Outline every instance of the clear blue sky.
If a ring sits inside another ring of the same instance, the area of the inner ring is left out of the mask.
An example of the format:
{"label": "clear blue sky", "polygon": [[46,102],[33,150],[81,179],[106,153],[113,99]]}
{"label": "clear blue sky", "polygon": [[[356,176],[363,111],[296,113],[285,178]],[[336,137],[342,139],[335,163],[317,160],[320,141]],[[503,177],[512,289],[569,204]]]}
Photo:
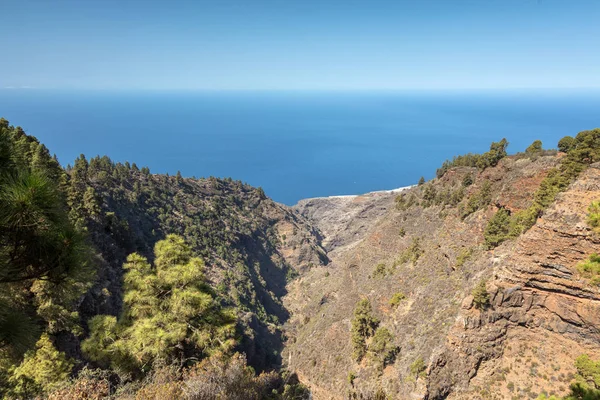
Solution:
{"label": "clear blue sky", "polygon": [[127,89],[415,89],[600,87],[600,0],[412,0],[408,1],[268,0],[161,1],[91,0],[0,0],[3,22],[0,26],[0,87]]}

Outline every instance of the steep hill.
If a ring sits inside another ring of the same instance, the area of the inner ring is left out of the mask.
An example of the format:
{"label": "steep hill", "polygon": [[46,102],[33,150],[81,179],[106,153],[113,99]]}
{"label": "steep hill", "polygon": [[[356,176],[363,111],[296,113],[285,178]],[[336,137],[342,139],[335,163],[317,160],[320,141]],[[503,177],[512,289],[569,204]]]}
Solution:
{"label": "steep hill", "polygon": [[[598,288],[578,272],[577,264],[598,250],[599,237],[586,223],[590,203],[599,198],[600,172],[595,164],[582,173],[550,206],[527,232],[490,249],[490,222],[500,210],[514,217],[534,207],[557,168],[566,163],[564,153],[541,153],[504,157],[497,165],[483,170],[471,167],[451,167],[438,179],[398,194],[376,194],[338,199],[313,199],[300,202],[296,208],[322,230],[331,263],[307,272],[291,283],[283,303],[292,313],[287,329],[290,340],[283,357],[319,399],[368,398],[384,393],[395,399],[476,399],[535,398],[542,393],[566,395],[576,370],[575,359],[585,353],[595,359],[600,355],[598,341]],[[374,331],[364,339],[365,355],[357,360],[355,353],[357,339],[353,328],[360,299],[368,299],[380,334]],[[483,280],[490,302],[483,307],[475,308],[472,292]]]}
{"label": "steep hill", "polygon": [[98,313],[117,315],[121,307],[121,284],[122,266],[127,255],[136,252],[152,259],[152,248],[157,241],[172,233],[180,235],[190,244],[193,251],[204,259],[206,264],[205,274],[224,302],[239,308],[244,326],[243,349],[252,365],[260,369],[279,366],[282,341],[280,325],[288,319],[288,313],[279,300],[286,292],[286,283],[308,266],[325,264],[327,260],[318,233],[305,218],[266,197],[262,191],[238,181],[217,179],[188,179],[177,176],[153,175],[146,169],[139,170],[135,165],[114,163],[106,157],[87,160],[81,156],[70,170],[70,199],[79,221],[84,224],[95,247],[99,252],[102,260],[98,280],[82,307],[87,317]]}
{"label": "steep hill", "polygon": [[294,208],[275,203],[259,188],[228,179],[158,175],[130,163],[115,163],[107,157],[80,158],[64,170],[38,140],[0,119],[0,273],[0,395],[15,399],[49,394],[52,399],[99,398],[110,395],[118,399],[142,398],[307,399],[306,384],[316,399],[520,399],[549,395],[600,398],[600,287],[600,133],[598,129],[560,140],[559,151],[544,151],[537,141],[524,153],[506,156],[506,139],[492,144],[487,153],[462,155],[442,164],[435,179],[397,191],[301,200]]}

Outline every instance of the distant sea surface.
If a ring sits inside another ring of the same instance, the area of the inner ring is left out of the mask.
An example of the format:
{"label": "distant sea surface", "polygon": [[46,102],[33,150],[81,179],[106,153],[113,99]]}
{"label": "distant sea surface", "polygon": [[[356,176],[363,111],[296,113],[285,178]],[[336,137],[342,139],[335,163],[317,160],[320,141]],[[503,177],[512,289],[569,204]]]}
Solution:
{"label": "distant sea surface", "polygon": [[523,151],[533,140],[542,139],[545,148],[554,148],[561,137],[600,126],[600,92],[582,91],[452,92],[138,92],[15,90],[0,90],[0,115],[36,136],[56,154],[63,165],[70,164],[81,152],[87,156],[108,155],[115,161],[135,162],[139,166],[149,166],[152,172],[175,174],[179,169],[184,176],[209,177],[232,177],[263,188],[274,200],[291,205],[303,198],[360,193],[401,187],[416,183],[421,175],[430,180],[444,160],[463,153],[487,151],[491,142],[506,137],[510,143],[509,152]]}

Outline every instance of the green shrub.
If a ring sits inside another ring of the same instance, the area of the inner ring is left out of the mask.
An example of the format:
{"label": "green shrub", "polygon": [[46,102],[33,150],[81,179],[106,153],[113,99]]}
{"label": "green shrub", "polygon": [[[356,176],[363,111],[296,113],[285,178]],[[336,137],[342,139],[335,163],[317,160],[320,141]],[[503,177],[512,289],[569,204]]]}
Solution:
{"label": "green shrub", "polygon": [[396,207],[397,210],[404,211],[408,209],[414,205],[418,205],[417,204],[416,198],[413,192],[409,195],[405,194],[406,193],[402,193],[398,195],[397,195],[395,199],[395,203]]}
{"label": "green shrub", "polygon": [[473,184],[474,182],[473,174],[470,173],[465,175],[462,181],[462,185],[463,187],[467,187]]}
{"label": "green shrub", "polygon": [[482,280],[472,291],[473,298],[473,302],[476,309],[482,310],[486,308],[489,304],[490,297],[486,287],[486,281]]}
{"label": "green shrub", "polygon": [[379,321],[376,317],[372,316],[372,309],[371,304],[368,299],[360,299],[355,308],[353,318],[351,324],[351,339],[353,350],[353,357],[356,361],[360,361],[366,353],[367,348],[366,344],[366,340],[374,334],[379,324]]}
{"label": "green shrub", "polygon": [[543,150],[542,145],[542,141],[540,140],[535,140],[525,151],[526,153],[531,155],[534,154],[541,152]]}
{"label": "green shrub", "polygon": [[490,204],[491,200],[491,182],[487,179],[482,185],[479,191],[472,195],[468,200],[466,204],[461,209],[461,218],[464,219],[469,215],[473,213],[478,210],[483,208]]}
{"label": "green shrub", "polygon": [[423,377],[425,376],[426,366],[424,361],[422,357],[419,356],[410,366],[410,372],[412,376],[417,377]]}
{"label": "green shrub", "polygon": [[509,211],[503,208],[500,208],[489,221],[484,231],[484,237],[486,245],[489,249],[496,247],[505,240],[509,238],[510,225],[511,221]]}
{"label": "green shrub", "polygon": [[437,196],[436,188],[432,185],[434,184],[429,184],[427,185],[426,185],[423,191],[423,207],[428,207],[432,205],[435,201]]}
{"label": "green shrub", "polygon": [[561,139],[560,139],[558,143],[558,147],[559,151],[567,153],[573,149],[574,149],[576,145],[576,139],[570,136],[566,136]]}
{"label": "green shrub", "polygon": [[398,292],[394,294],[389,301],[389,303],[390,307],[395,308],[399,307],[398,306],[406,297],[403,293],[399,292]]}
{"label": "green shrub", "polygon": [[399,235],[400,237],[404,237],[406,235],[406,231],[402,226],[399,230]]}
{"label": "green shrub", "polygon": [[420,257],[424,254],[424,250],[421,248],[420,239],[418,238],[413,238],[411,245],[401,253],[401,254],[394,264],[395,266],[403,264],[411,261],[414,266]]}
{"label": "green shrub", "polygon": [[65,354],[56,350],[50,338],[47,334],[43,334],[36,345],[36,350],[29,351],[20,365],[16,367],[10,379],[11,385],[13,388],[13,394],[20,398],[32,398],[37,395],[57,389],[60,385],[68,380],[74,365],[73,361],[68,359]]}
{"label": "green shrub", "polygon": [[591,279],[594,284],[600,284],[600,254],[594,253],[589,256],[587,260],[581,261],[577,266],[578,271],[584,276]]}
{"label": "green shrub", "polygon": [[379,263],[375,268],[373,274],[372,273],[373,278],[380,278],[385,277],[387,273],[387,269],[385,264],[383,263]]}
{"label": "green shrub", "polygon": [[467,248],[469,249],[462,249],[460,253],[458,255],[456,259],[456,268],[458,268],[462,267],[467,260],[471,257],[473,253],[473,249],[471,248]]}
{"label": "green shrub", "polygon": [[482,170],[486,168],[496,166],[500,160],[507,155],[506,149],[508,145],[507,139],[502,139],[501,141],[492,143],[488,152],[481,154],[474,154],[470,153],[465,155],[457,156],[450,160],[446,160],[436,172],[436,177],[441,178],[450,168],[462,166],[476,167]]}
{"label": "green shrub", "polygon": [[600,232],[600,201],[593,201],[588,208],[587,222],[590,227],[596,232]]}
{"label": "green shrub", "polygon": [[378,327],[369,346],[369,353],[372,359],[378,363],[378,367],[382,368],[389,364],[393,363],[397,353],[397,346],[393,346],[393,336],[387,328],[383,327]]}
{"label": "green shrub", "polygon": [[420,186],[424,184],[426,182],[424,177],[423,176],[419,179],[418,184],[418,186]]}

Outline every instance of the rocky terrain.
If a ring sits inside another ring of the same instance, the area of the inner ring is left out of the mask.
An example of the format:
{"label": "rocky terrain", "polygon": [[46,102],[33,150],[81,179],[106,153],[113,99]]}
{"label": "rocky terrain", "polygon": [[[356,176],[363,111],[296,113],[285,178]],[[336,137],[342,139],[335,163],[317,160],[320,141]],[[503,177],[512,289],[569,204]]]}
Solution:
{"label": "rocky terrain", "polygon": [[[376,193],[359,196],[302,200],[294,209],[320,230],[330,263],[309,269],[289,285],[284,304],[292,316],[286,325],[287,342],[282,359],[311,389],[315,399],[367,398],[383,392],[395,399],[476,399],[535,398],[542,393],[566,395],[575,370],[573,360],[584,352],[595,358],[600,355],[598,304],[600,292],[578,273],[575,265],[597,250],[600,240],[585,223],[590,202],[600,197],[600,170],[595,164],[583,173],[556,201],[526,233],[493,249],[485,247],[484,230],[489,220],[500,207],[514,213],[531,206],[535,192],[550,170],[559,164],[563,153],[531,157],[515,156],[505,158],[495,167],[479,172],[476,168],[463,167],[451,169],[443,177],[399,193],[405,200],[413,197],[414,205],[396,204],[398,193]],[[369,356],[358,361],[352,357],[351,326],[355,305],[363,297],[369,300],[380,325],[390,330],[396,350],[393,361],[380,366]],[[472,290],[483,279],[486,283],[491,305],[482,310],[473,306]],[[487,185],[490,190],[489,202],[465,217],[465,205]],[[454,204],[436,200],[442,194],[459,191],[463,185],[464,197]],[[466,175],[473,176],[473,184],[464,187]],[[398,293],[400,302],[389,301]],[[437,195],[430,200],[432,187]]]}

